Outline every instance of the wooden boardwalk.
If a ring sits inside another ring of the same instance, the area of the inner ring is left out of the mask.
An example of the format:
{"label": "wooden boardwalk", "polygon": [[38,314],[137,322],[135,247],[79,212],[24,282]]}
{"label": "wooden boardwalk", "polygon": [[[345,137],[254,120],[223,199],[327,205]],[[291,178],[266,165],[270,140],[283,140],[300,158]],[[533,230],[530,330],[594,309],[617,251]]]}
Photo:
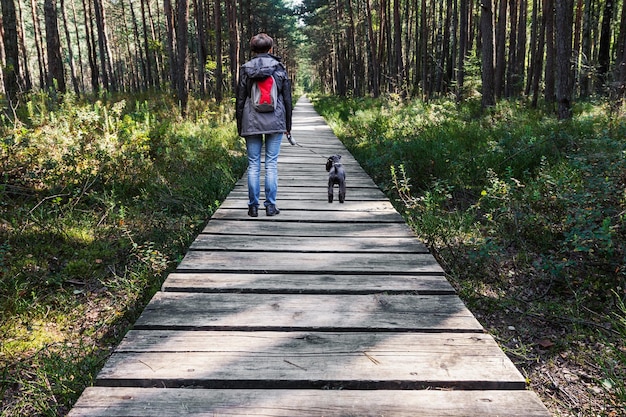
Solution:
{"label": "wooden boardwalk", "polygon": [[[285,140],[279,162],[279,216],[267,217],[262,209],[256,219],[247,216],[247,190],[245,176],[208,223],[174,273],[170,275],[98,375],[95,386],[86,389],[68,416],[482,416],[547,416],[551,415],[533,392],[526,389],[525,379],[456,295],[436,261],[307,101],[302,98],[295,109],[293,134],[303,147],[291,147]],[[325,157],[340,153],[348,176],[346,203],[327,203]]]}

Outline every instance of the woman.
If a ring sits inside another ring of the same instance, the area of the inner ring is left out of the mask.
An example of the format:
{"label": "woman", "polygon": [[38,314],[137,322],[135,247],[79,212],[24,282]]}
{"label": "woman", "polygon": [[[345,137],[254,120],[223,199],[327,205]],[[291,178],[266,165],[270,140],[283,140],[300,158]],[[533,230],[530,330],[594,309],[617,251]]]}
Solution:
{"label": "woman", "polygon": [[[279,58],[270,53],[273,46],[273,39],[265,33],[261,33],[251,38],[250,48],[255,55],[252,59],[241,66],[236,97],[236,114],[238,131],[239,135],[245,138],[248,158],[248,216],[257,217],[260,197],[260,174],[262,145],[265,140],[265,199],[264,204],[267,216],[273,216],[281,213],[276,204],[278,181],[277,165],[283,134],[289,134],[291,129],[292,109],[291,84],[284,65]],[[273,111],[256,111],[251,95],[252,88],[254,83],[268,78],[272,76],[277,88],[276,101],[273,107]]]}

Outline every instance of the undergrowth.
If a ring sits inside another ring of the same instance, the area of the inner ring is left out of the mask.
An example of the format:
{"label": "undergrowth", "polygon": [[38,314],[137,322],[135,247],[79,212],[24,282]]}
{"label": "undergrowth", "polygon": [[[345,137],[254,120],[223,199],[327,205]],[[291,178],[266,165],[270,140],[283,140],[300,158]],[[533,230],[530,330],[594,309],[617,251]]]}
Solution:
{"label": "undergrowth", "polygon": [[[534,384],[555,404],[553,410],[569,410],[565,415],[619,415],[626,410],[624,337],[626,278],[626,118],[602,103],[579,103],[572,121],[562,122],[545,110],[528,108],[523,102],[500,102],[495,108],[482,112],[478,103],[457,104],[451,101],[404,101],[397,97],[381,99],[339,99],[335,97],[314,97],[315,105],[354,156],[392,200],[419,237],[428,244],[465,302],[499,341],[510,357],[528,373],[537,376]],[[593,379],[579,401],[550,382],[541,388],[541,379],[564,361],[576,369],[586,362],[592,363],[582,379]]]}
{"label": "undergrowth", "polygon": [[63,416],[85,387],[91,384],[103,362],[185,251],[192,240],[245,169],[244,148],[236,133],[231,108],[192,99],[186,119],[178,117],[175,102],[166,95],[126,98],[104,95],[92,100],[78,100],[68,94],[59,105],[44,94],[36,94],[19,110],[18,119],[2,119],[0,150],[0,401],[2,416]]}

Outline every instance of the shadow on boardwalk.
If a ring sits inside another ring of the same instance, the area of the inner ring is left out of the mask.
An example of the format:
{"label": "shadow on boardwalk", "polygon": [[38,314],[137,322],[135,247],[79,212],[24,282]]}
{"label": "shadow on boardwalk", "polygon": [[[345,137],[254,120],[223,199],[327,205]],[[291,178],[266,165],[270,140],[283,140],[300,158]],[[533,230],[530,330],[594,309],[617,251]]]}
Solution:
{"label": "shadow on boardwalk", "polygon": [[[175,273],[171,274],[101,371],[94,387],[86,389],[69,416],[188,416],[247,415],[284,416],[550,416],[535,394],[526,390],[525,379],[457,297],[437,263],[304,97],[295,108],[293,133],[302,146],[294,148],[284,141],[279,167],[279,216],[248,218],[245,179],[238,184],[195,241]],[[348,176],[347,203],[327,203],[325,156],[340,153]]]}

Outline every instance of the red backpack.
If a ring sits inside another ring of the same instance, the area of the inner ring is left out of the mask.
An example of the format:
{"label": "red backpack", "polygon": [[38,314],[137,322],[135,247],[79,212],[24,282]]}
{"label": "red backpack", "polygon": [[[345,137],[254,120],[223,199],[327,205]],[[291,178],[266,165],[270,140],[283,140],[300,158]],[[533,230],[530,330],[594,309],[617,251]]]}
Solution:
{"label": "red backpack", "polygon": [[273,76],[269,75],[267,78],[260,80],[253,80],[251,92],[252,106],[258,112],[272,112],[276,109],[277,93],[277,89],[276,82]]}

